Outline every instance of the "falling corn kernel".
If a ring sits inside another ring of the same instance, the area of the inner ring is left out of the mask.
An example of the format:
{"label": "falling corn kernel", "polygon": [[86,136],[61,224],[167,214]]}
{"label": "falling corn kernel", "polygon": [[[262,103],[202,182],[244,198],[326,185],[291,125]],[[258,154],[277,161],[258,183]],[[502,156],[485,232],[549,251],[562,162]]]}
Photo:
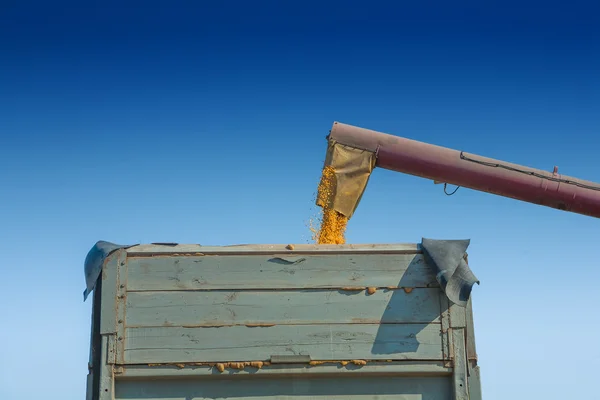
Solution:
{"label": "falling corn kernel", "polygon": [[322,206],[322,215],[319,229],[316,233],[315,238],[318,244],[345,244],[345,232],[348,222],[348,218],[344,215],[331,208],[335,191],[336,178],[334,169],[330,166],[326,166],[322,172],[321,180],[319,184],[317,198],[317,203]]}
{"label": "falling corn kernel", "polygon": [[371,295],[375,293],[376,293],[376,288],[374,287],[368,287],[367,290],[368,294]]}
{"label": "falling corn kernel", "polygon": [[225,365],[222,363],[217,363],[216,366],[217,370],[222,373],[225,369]]}

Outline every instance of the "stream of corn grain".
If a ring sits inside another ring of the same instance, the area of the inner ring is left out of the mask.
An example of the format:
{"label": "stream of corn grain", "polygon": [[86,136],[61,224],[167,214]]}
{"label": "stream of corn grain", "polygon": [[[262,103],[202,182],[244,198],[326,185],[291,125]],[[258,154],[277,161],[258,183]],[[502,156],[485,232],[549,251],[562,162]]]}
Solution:
{"label": "stream of corn grain", "polygon": [[323,170],[317,196],[320,204],[323,204],[322,214],[319,228],[315,235],[316,244],[345,244],[345,232],[349,218],[330,208],[334,194],[335,184],[335,171],[331,166],[326,166]]}

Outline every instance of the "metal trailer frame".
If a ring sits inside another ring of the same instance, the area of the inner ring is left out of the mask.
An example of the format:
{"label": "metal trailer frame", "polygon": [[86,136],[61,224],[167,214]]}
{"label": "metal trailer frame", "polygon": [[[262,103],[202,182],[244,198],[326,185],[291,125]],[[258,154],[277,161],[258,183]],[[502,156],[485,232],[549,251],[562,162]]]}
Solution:
{"label": "metal trailer frame", "polygon": [[[192,367],[188,365],[164,365],[160,367],[148,365],[129,365],[123,362],[125,335],[125,311],[127,299],[127,264],[132,257],[166,257],[177,258],[204,255],[234,254],[241,255],[265,254],[285,257],[320,254],[369,254],[375,257],[379,254],[422,254],[419,244],[344,245],[339,246],[319,245],[247,245],[216,247],[193,245],[170,245],[152,244],[117,250],[108,256],[104,263],[102,272],[94,292],[91,334],[89,370],[87,381],[87,400],[114,400],[116,387],[123,382],[152,381],[158,379],[176,379],[181,382],[203,378],[216,380],[214,366]],[[296,377],[301,380],[310,377],[335,377],[349,374],[357,378],[374,379],[381,377],[412,379],[416,377],[444,377],[452,382],[452,392],[423,398],[452,398],[458,400],[481,400],[480,372],[477,363],[471,300],[466,307],[459,307],[449,301],[446,296],[441,296],[441,329],[444,340],[444,359],[435,361],[408,360],[385,364],[374,363],[354,368],[341,369],[334,365],[323,365],[313,366],[295,364],[307,362],[302,358],[283,360],[283,364],[277,366],[274,359],[271,366],[252,373],[245,371],[235,371],[220,378],[235,379],[242,376],[264,376],[274,378]],[[402,399],[415,397],[397,396]],[[190,400],[196,397],[185,397]]]}

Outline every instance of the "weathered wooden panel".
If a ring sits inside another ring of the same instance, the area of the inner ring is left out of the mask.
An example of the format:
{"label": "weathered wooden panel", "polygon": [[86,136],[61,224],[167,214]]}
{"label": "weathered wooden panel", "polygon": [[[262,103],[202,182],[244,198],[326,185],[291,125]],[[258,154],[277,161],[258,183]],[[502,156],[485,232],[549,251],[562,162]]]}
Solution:
{"label": "weathered wooden panel", "polygon": [[442,336],[442,340],[444,359],[449,360],[451,357],[452,351],[450,327],[450,302],[446,295],[440,295],[440,305],[441,315],[440,313]]}
{"label": "weathered wooden panel", "polygon": [[469,400],[482,400],[482,394],[480,373],[480,369],[477,365],[477,354],[475,340],[473,315],[472,302],[472,296],[468,303],[466,313],[467,313],[466,348],[466,353],[469,376],[468,378],[469,390]]}
{"label": "weathered wooden panel", "polygon": [[450,323],[450,328],[466,328],[467,324],[467,309],[449,301]]}
{"label": "weathered wooden panel", "polygon": [[422,254],[364,254],[300,255],[290,256],[282,255],[218,255],[167,257],[132,257],[128,259],[128,291],[234,289],[335,288],[352,287],[429,287],[438,286],[433,271],[424,260]]}
{"label": "weathered wooden panel", "polygon": [[127,327],[187,326],[269,324],[356,323],[421,323],[440,322],[440,295],[444,294],[437,288],[418,288],[407,293],[403,290],[379,290],[372,294],[362,291],[316,290],[290,291],[230,291],[198,292],[130,292],[127,298]]}
{"label": "weathered wooden panel", "polygon": [[469,400],[482,400],[482,393],[481,384],[480,369],[477,365],[473,367],[470,363],[469,366],[469,376],[468,380],[469,388]]}
{"label": "weathered wooden panel", "polygon": [[442,360],[441,324],[394,324],[378,325],[346,324],[328,325],[282,325],[250,328],[243,326],[236,326],[216,328],[190,328],[172,327],[150,328],[128,328],[126,332],[125,344],[125,363],[136,364],[159,363],[267,360],[273,355],[308,355],[314,360],[393,359]]}
{"label": "weathered wooden panel", "polygon": [[452,328],[452,336],[454,351],[454,359],[453,390],[455,393],[455,400],[469,400],[468,389],[468,368],[466,359],[465,342],[465,328]]}
{"label": "weathered wooden panel", "polygon": [[467,351],[467,359],[470,360],[477,361],[477,356],[475,340],[474,329],[473,313],[472,306],[472,299],[470,298],[468,302],[466,311],[467,339],[466,347]]}
{"label": "weathered wooden panel", "polygon": [[117,319],[117,308],[116,304],[119,280],[118,275],[120,262],[126,258],[126,254],[122,249],[111,254],[105,259],[101,276],[102,283],[101,287],[102,295],[102,305],[100,315],[100,334],[116,333],[117,329],[116,323]]}
{"label": "weathered wooden panel", "polygon": [[[124,336],[125,332],[126,303],[127,271],[127,253],[122,249],[119,253],[117,280],[117,297],[115,302],[116,312],[116,335],[113,335],[113,340],[120,342]],[[115,351],[114,354],[114,361],[119,364],[123,362],[123,357],[122,346],[114,346]]]}
{"label": "weathered wooden panel", "polygon": [[128,380],[119,382],[116,389],[116,400],[158,400],[247,399],[284,399],[288,400],[299,399],[327,400],[331,399],[384,400],[453,400],[451,381],[446,377],[406,377],[390,375],[386,376],[353,376],[351,378],[342,376],[320,377],[281,377],[274,379],[264,379],[255,376],[233,377],[219,377],[214,375],[212,379],[160,380]]}

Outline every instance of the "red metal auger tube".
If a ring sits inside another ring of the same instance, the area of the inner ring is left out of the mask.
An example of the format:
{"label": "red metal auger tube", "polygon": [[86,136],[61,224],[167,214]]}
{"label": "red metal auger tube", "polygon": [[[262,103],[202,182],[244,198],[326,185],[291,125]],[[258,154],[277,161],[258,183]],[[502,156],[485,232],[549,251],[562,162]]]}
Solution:
{"label": "red metal auger tube", "polygon": [[345,146],[376,153],[376,166],[382,168],[502,196],[593,217],[600,217],[600,184],[558,174],[556,166],[553,173],[496,160],[400,137],[335,122],[328,139]]}

